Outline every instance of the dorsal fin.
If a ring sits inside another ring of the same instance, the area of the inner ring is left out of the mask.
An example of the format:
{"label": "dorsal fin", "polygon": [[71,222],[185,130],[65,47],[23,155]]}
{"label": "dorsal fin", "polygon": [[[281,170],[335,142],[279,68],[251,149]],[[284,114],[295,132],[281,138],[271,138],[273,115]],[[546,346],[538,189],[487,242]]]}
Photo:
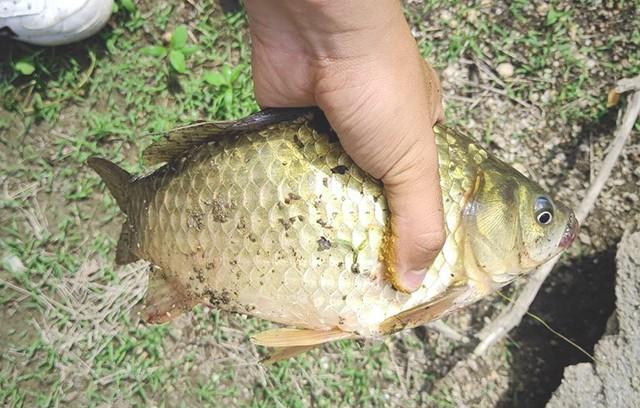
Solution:
{"label": "dorsal fin", "polygon": [[236,121],[201,122],[173,129],[165,133],[162,138],[143,151],[143,158],[147,164],[157,164],[170,161],[185,154],[195,147],[225,136],[237,135],[252,131],[260,130],[277,123],[294,120],[305,116],[309,118],[318,112],[317,108],[305,107],[303,108],[274,108],[266,109]]}

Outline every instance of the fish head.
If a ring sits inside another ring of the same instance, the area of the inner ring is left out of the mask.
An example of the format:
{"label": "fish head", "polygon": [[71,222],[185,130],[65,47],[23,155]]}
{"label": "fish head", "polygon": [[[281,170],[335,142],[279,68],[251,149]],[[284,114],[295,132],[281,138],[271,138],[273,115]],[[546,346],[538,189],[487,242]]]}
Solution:
{"label": "fish head", "polygon": [[519,253],[520,265],[524,271],[539,266],[568,248],[574,240],[579,229],[579,224],[574,213],[569,207],[554,199],[541,188],[537,183],[525,178],[520,187],[519,210],[521,244]]}
{"label": "fish head", "polygon": [[572,209],[555,200],[536,183],[500,161],[479,171],[474,188],[463,211],[463,223],[466,233],[466,250],[469,251],[475,265],[492,278],[495,283],[504,284],[544,263],[567,248],[573,242],[579,227]]}

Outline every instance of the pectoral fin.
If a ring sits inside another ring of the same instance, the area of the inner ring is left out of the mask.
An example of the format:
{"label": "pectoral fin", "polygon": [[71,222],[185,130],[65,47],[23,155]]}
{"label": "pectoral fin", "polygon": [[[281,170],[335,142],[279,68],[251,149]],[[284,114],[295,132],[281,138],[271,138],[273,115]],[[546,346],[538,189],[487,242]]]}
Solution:
{"label": "pectoral fin", "polygon": [[444,294],[431,302],[419,305],[384,320],[379,327],[383,334],[391,334],[405,329],[419,326],[440,318],[452,311],[464,306],[467,296],[465,295],[469,289],[469,285],[450,287]]}
{"label": "pectoral fin", "polygon": [[314,346],[333,341],[352,338],[356,337],[354,333],[346,332],[338,329],[326,330],[298,329],[289,328],[279,328],[265,331],[257,334],[251,338],[252,342],[258,345],[270,347],[282,348],[306,346]]}

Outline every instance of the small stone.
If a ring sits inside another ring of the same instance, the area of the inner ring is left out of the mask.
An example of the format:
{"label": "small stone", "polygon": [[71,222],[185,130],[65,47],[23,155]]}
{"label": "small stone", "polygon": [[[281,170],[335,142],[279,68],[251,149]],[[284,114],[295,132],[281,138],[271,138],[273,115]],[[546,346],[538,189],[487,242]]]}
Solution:
{"label": "small stone", "polygon": [[536,12],[541,16],[546,16],[547,12],[548,14],[549,7],[548,3],[544,2],[542,2],[536,6]]}
{"label": "small stone", "polygon": [[440,17],[441,20],[446,23],[450,21],[452,19],[453,15],[450,11],[445,9],[441,12]]}
{"label": "small stone", "polygon": [[2,265],[6,270],[15,275],[23,273],[26,269],[21,259],[14,255],[9,254],[2,257]]}
{"label": "small stone", "polygon": [[591,245],[591,240],[589,235],[585,232],[580,232],[578,236],[579,241],[587,245]]}
{"label": "small stone", "polygon": [[502,63],[497,66],[496,70],[499,75],[504,78],[509,78],[513,76],[514,72],[514,68],[512,64],[505,62],[506,63]]}
{"label": "small stone", "polygon": [[472,9],[468,11],[466,17],[467,21],[472,24],[476,22],[478,18],[478,12],[474,9]]}

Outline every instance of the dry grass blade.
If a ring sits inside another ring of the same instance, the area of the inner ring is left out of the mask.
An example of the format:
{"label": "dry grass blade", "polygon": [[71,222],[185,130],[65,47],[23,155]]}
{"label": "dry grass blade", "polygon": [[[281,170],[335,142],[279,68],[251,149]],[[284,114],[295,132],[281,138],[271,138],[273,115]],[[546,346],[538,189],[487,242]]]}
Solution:
{"label": "dry grass blade", "polygon": [[44,310],[42,321],[35,323],[42,339],[54,349],[59,356],[65,355],[65,359],[59,359],[58,363],[62,381],[71,381],[75,378],[88,378],[92,373],[94,359],[120,330],[123,323],[120,319],[121,313],[126,313],[141,300],[146,290],[146,272],[147,264],[141,262],[125,266],[118,271],[119,283],[106,284],[100,272],[100,264],[94,259],[88,259],[75,274],[66,274],[54,283],[55,293],[48,295],[36,287],[25,288],[4,280],[0,280],[1,284],[16,292],[34,297]]}
{"label": "dry grass blade", "polygon": [[[599,194],[602,190],[614,167],[631,132],[640,111],[640,77],[620,81],[618,86],[623,83],[627,86],[632,83],[636,85],[624,89],[637,89],[629,98],[629,102],[621,121],[615,130],[614,139],[610,144],[609,151],[603,161],[598,174],[592,182],[576,212],[576,216],[581,223],[592,209]],[[516,301],[510,307],[506,309],[492,322],[486,326],[476,335],[481,341],[474,350],[474,355],[482,355],[490,348],[504,338],[508,332],[519,324],[529,308],[544,281],[560,257],[556,257],[537,269],[530,277]]]}

